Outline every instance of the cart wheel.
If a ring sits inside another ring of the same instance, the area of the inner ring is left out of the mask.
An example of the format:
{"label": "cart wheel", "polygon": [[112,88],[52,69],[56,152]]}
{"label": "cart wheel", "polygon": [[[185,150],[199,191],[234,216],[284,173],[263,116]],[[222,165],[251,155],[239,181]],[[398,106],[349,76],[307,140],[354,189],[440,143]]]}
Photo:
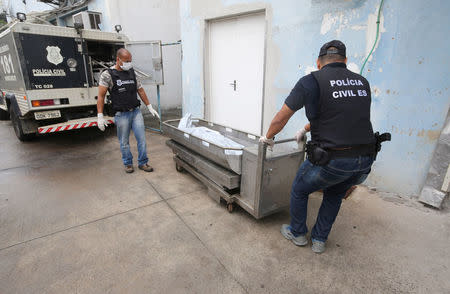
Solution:
{"label": "cart wheel", "polygon": [[176,164],[176,170],[179,172],[183,172],[185,169],[177,163]]}
{"label": "cart wheel", "polygon": [[228,203],[227,205],[227,209],[229,213],[232,213],[234,209],[234,203]]}

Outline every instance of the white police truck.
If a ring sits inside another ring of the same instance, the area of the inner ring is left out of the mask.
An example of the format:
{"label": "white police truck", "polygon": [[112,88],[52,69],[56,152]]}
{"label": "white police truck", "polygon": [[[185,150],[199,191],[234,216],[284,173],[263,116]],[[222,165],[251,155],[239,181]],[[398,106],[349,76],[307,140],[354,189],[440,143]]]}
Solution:
{"label": "white police truck", "polygon": [[[6,26],[0,34],[0,120],[11,119],[16,136],[22,141],[28,140],[38,134],[52,133],[82,128],[93,127],[97,125],[96,108],[98,89],[98,81],[102,71],[114,64],[116,51],[122,47],[127,47],[128,39],[125,35],[118,33],[104,32],[97,30],[86,30],[78,26],[74,28],[20,22],[16,22]],[[152,80],[152,74],[162,75],[161,45],[159,41],[147,43],[147,49],[141,46],[145,42],[140,42],[135,47],[145,55],[149,55],[153,66],[156,70],[149,74],[136,70],[138,77]],[[106,105],[106,120],[113,124],[112,114]]]}

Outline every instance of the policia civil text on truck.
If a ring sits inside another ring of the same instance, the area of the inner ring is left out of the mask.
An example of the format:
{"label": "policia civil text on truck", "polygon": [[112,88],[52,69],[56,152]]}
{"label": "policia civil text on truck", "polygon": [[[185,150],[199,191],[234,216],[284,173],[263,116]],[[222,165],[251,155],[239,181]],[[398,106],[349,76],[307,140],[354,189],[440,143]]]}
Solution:
{"label": "policia civil text on truck", "polygon": [[[308,230],[306,224],[308,198],[310,193],[323,189],[323,198],[316,222],[311,232],[312,250],[317,253],[322,253],[325,249],[325,244],[348,188],[363,182],[371,171],[371,167],[383,140],[390,140],[390,134],[377,135],[373,132],[370,116],[371,93],[369,83],[364,77],[347,69],[346,46],[340,41],[334,40],[325,44],[321,47],[317,61],[318,70],[301,78],[290,93],[281,109],[273,119],[266,135],[259,141],[273,146],[275,135],[280,132],[295,112],[301,108],[305,107],[307,117],[310,122],[311,140],[307,144],[307,159],[299,168],[291,190],[290,210],[291,220],[290,224],[284,224],[281,228],[282,235],[298,246],[307,245],[308,241],[306,237]],[[303,129],[297,135],[298,140],[309,130]]]}

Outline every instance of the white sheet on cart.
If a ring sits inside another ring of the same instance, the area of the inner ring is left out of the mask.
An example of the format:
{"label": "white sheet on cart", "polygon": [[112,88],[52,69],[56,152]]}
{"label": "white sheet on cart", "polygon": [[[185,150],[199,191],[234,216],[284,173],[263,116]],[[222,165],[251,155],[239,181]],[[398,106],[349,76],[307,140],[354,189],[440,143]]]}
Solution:
{"label": "white sheet on cart", "polygon": [[[221,147],[226,148],[235,148],[242,149],[246,147],[224,136],[220,133],[205,127],[192,127],[192,116],[189,112],[181,119],[178,128],[184,132],[202,139],[203,140],[213,143]],[[237,150],[225,150],[225,154],[230,155],[241,155],[243,151]]]}

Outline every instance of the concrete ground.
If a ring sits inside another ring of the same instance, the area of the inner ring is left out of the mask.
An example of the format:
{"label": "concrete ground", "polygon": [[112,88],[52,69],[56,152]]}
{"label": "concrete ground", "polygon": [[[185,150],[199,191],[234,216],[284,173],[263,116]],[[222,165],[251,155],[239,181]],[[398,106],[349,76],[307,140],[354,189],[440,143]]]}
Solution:
{"label": "concrete ground", "polygon": [[[327,244],[327,251],[321,255],[314,254],[308,246],[301,248],[284,239],[279,232],[280,225],[289,221],[289,213],[285,211],[258,221],[240,209],[229,215],[224,206],[210,199],[204,187],[190,175],[175,172],[171,151],[164,144],[166,137],[148,132],[148,151],[155,173],[136,172],[128,175],[123,172],[118,145],[113,129],[103,134],[92,129],[41,137],[32,142],[22,143],[15,138],[10,122],[2,121],[0,128],[0,293],[298,293],[450,293],[450,215],[448,211],[440,212],[406,201],[387,201],[375,192],[359,187],[350,199],[344,202]],[[321,194],[313,194],[310,200],[309,223],[311,227],[321,201]],[[133,139],[133,153],[137,154]]]}

